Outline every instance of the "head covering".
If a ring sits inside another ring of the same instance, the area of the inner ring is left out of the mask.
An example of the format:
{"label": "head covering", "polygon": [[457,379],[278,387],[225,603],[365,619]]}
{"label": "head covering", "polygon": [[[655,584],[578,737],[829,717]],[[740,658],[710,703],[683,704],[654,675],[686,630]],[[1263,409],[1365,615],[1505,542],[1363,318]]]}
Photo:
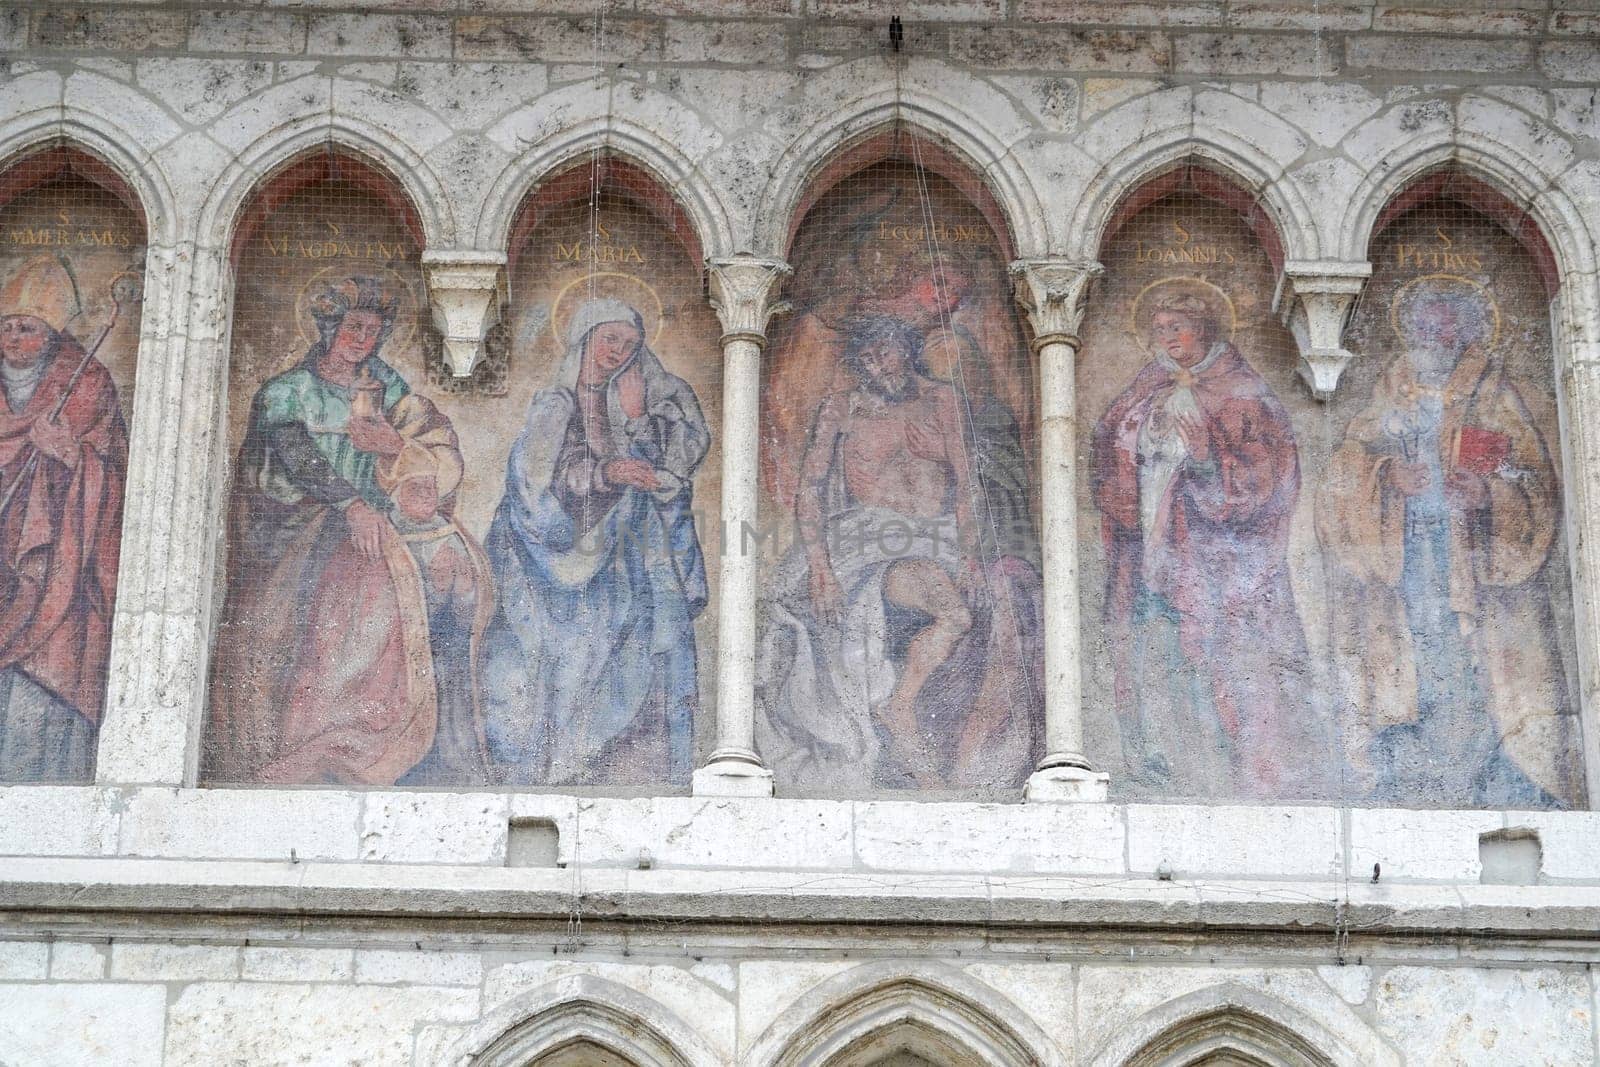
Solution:
{"label": "head covering", "polygon": [[0,317],[28,316],[40,319],[58,333],[64,331],[68,323],[82,311],[74,280],[63,264],[53,257],[41,256],[27,262],[15,273],[0,292]]}
{"label": "head covering", "polygon": [[625,322],[631,324],[643,334],[643,318],[636,309],[621,300],[613,298],[596,298],[588,301],[581,305],[569,322],[566,342],[568,349],[579,346],[593,329],[611,322]]}
{"label": "head covering", "polygon": [[[568,388],[575,388],[581,370],[584,342],[593,330],[608,323],[617,322],[627,323],[638,329],[641,339],[638,357],[648,350],[643,341],[644,334],[642,317],[638,311],[626,302],[613,298],[599,298],[586,301],[573,315],[568,325],[566,341],[566,352],[559,383]],[[611,373],[613,378],[629,364],[625,364]]]}

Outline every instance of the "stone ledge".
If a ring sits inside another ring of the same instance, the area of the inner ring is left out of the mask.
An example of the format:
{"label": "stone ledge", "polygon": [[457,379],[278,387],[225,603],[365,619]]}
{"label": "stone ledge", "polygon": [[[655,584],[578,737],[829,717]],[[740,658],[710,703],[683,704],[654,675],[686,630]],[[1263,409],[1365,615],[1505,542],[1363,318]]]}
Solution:
{"label": "stone ledge", "polygon": [[1366,883],[1378,865],[1382,884],[1477,885],[1480,835],[1505,828],[1532,830],[1541,841],[1540,885],[1600,885],[1600,812],[1471,811],[1189,804],[1044,804],[739,797],[600,797],[534,793],[62,786],[0,786],[0,856],[347,863],[356,866],[504,867],[508,862],[508,830],[514,822],[547,824],[557,839],[552,863],[561,868],[699,871],[766,869],[782,873],[1014,876],[1218,879],[1289,883],[1344,879]]}
{"label": "stone ledge", "polygon": [[6,881],[0,884],[0,912],[31,923],[66,915],[288,916],[515,922],[565,920],[578,911],[587,922],[844,923],[1005,926],[1026,924],[1031,930],[1117,927],[1132,930],[1339,932],[1392,937],[1557,938],[1600,943],[1600,888],[1563,886],[1388,886],[1337,882],[1163,881],[1033,877],[886,876],[750,871],[570,871],[464,867],[97,859],[9,860]]}

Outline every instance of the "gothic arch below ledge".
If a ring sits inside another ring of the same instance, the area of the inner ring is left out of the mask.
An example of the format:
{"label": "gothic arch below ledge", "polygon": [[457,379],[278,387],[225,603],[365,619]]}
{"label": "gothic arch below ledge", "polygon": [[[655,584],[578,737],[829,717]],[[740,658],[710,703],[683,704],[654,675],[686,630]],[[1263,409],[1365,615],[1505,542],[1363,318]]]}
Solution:
{"label": "gothic arch below ledge", "polygon": [[459,1040],[441,1062],[449,1067],[523,1067],[573,1044],[586,1042],[640,1067],[716,1067],[723,1061],[690,1026],[655,1000],[622,985],[589,974],[568,975],[521,994],[487,1014]]}
{"label": "gothic arch below ledge", "polygon": [[1368,1030],[1331,990],[1327,991],[1331,1008],[1321,1020],[1264,993],[1226,981],[1165,1002],[1118,1028],[1117,1036],[1083,1062],[1091,1067],[1183,1067],[1202,1062],[1206,1056],[1227,1052],[1263,1067],[1399,1067],[1400,1059]]}
{"label": "gothic arch below ledge", "polygon": [[747,1062],[756,1067],[861,1067],[894,1050],[903,1040],[914,1053],[921,1049],[941,1057],[953,1067],[983,1067],[1000,1064],[1022,1067],[1056,1067],[1061,1061],[1053,1043],[1022,1009],[994,989],[949,967],[922,967],[911,973],[891,962],[858,965],[803,994],[778,1016],[748,1052]]}

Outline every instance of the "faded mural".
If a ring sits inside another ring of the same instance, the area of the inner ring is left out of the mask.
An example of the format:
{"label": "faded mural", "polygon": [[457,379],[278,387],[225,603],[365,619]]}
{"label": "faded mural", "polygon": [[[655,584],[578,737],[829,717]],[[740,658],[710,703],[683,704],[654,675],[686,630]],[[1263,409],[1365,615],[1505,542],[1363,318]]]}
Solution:
{"label": "faded mural", "polygon": [[105,697],[128,449],[127,426],[138,342],[145,239],[142,219],[123,199],[92,179],[68,153],[52,152],[20,164],[0,177],[0,507],[0,781],[89,781],[93,776],[98,728]]}
{"label": "faded mural", "polygon": [[686,787],[692,768],[699,711],[713,701],[714,611],[708,610],[713,583],[720,495],[720,333],[702,291],[700,268],[656,216],[624,196],[570,202],[538,219],[520,243],[512,272],[512,352],[528,371],[518,413],[499,506],[488,529],[487,545],[499,590],[499,609],[486,642],[486,710],[490,750],[508,782]]}
{"label": "faded mural", "polygon": [[1358,357],[1325,410],[1295,381],[1293,343],[1270,309],[1276,271],[1237,211],[1182,192],[1157,201],[1126,222],[1105,251],[1106,274],[1090,308],[1080,360],[1080,529],[1090,747],[1124,795],[1446,806],[1561,806],[1581,800],[1571,666],[1573,659],[1546,297],[1532,258],[1496,224],[1458,204],[1414,210],[1373,242],[1374,273],[1346,337]]}
{"label": "faded mural", "polygon": [[758,748],[775,770],[780,789],[793,793],[946,790],[1012,792],[1032,767],[1042,713],[1041,638],[1034,385],[999,242],[979,212],[945,180],[904,163],[883,163],[850,177],[819,200],[801,224],[791,251],[793,316],[775,330],[763,395],[763,525],[769,536],[757,664]]}
{"label": "faded mural", "polygon": [[687,781],[699,691],[697,623],[710,589],[694,523],[695,477],[711,449],[711,425],[691,384],[667,370],[660,351],[694,364],[714,363],[715,340],[695,269],[662,225],[620,198],[553,213],[519,239],[507,324],[480,379],[464,386],[443,373],[428,322],[417,237],[389,202],[335,176],[309,184],[279,202],[240,250],[230,383],[235,464],[226,543],[227,597],[215,652],[205,775],[212,780],[346,785],[589,784],[658,787]]}
{"label": "faded mural", "polygon": [[1106,272],[1089,312],[1079,364],[1082,540],[1086,698],[1101,714],[1089,740],[1120,790],[1135,796],[1319,799],[1329,796],[1337,773],[1333,723],[1320,696],[1301,612],[1316,600],[1303,579],[1317,560],[1303,528],[1308,492],[1319,470],[1314,403],[1293,381],[1293,341],[1270,313],[1275,271],[1257,239],[1237,214],[1199,195],[1178,193],[1157,202],[1127,221],[1104,256]]}
{"label": "faded mural", "polygon": [[1351,721],[1355,775],[1377,803],[1536,807],[1577,805],[1583,797],[1574,678],[1574,641],[1562,506],[1558,427],[1547,295],[1531,255],[1493,221],[1451,200],[1409,211],[1373,243],[1374,277],[1350,329],[1351,345],[1365,357],[1342,386],[1329,475],[1316,503],[1319,538],[1328,556],[1339,692]]}

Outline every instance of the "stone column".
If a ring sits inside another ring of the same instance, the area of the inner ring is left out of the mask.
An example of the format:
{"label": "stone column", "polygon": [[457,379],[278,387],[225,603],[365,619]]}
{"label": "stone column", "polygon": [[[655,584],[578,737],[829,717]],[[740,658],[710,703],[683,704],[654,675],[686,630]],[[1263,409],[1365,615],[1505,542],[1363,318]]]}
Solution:
{"label": "stone column", "polygon": [[716,744],[708,762],[693,774],[694,795],[772,796],[772,776],[754,749],[754,681],[759,553],[757,499],[761,362],[769,319],[781,308],[774,300],[789,266],[779,261],[743,255],[711,262],[709,269],[711,303],[723,326],[722,485],[722,550],[719,593]]}
{"label": "stone column", "polygon": [[1038,359],[1041,402],[1041,484],[1045,699],[1045,755],[1025,787],[1025,799],[1036,802],[1104,801],[1108,794],[1108,775],[1092,769],[1084,751],[1080,661],[1076,464],[1075,359],[1080,342],[1078,334],[1092,280],[1103,270],[1099,264],[1052,259],[1023,260],[1012,265],[1016,294],[1033,328],[1032,348]]}
{"label": "stone column", "polygon": [[148,249],[120,560],[106,705],[100,733],[96,780],[105,784],[191,785],[197,769],[210,632],[216,528],[223,479],[221,406],[227,363],[227,251],[185,244]]}
{"label": "stone column", "polygon": [[1590,807],[1600,803],[1600,670],[1600,279],[1593,275],[1568,274],[1552,307],[1552,334],[1558,376],[1565,478],[1565,514],[1568,551],[1571,555],[1584,765]]}
{"label": "stone column", "polygon": [[424,251],[422,261],[434,323],[442,335],[445,359],[455,378],[469,377],[483,353],[485,333],[498,321],[506,295],[504,276],[506,257],[504,253],[491,254],[474,251]]}
{"label": "stone column", "polygon": [[1276,297],[1276,309],[1295,339],[1300,355],[1299,372],[1315,398],[1325,401],[1331,397],[1344,370],[1354,355],[1343,346],[1343,332],[1356,299],[1371,273],[1371,264],[1367,262],[1321,261],[1290,261],[1285,264]]}

